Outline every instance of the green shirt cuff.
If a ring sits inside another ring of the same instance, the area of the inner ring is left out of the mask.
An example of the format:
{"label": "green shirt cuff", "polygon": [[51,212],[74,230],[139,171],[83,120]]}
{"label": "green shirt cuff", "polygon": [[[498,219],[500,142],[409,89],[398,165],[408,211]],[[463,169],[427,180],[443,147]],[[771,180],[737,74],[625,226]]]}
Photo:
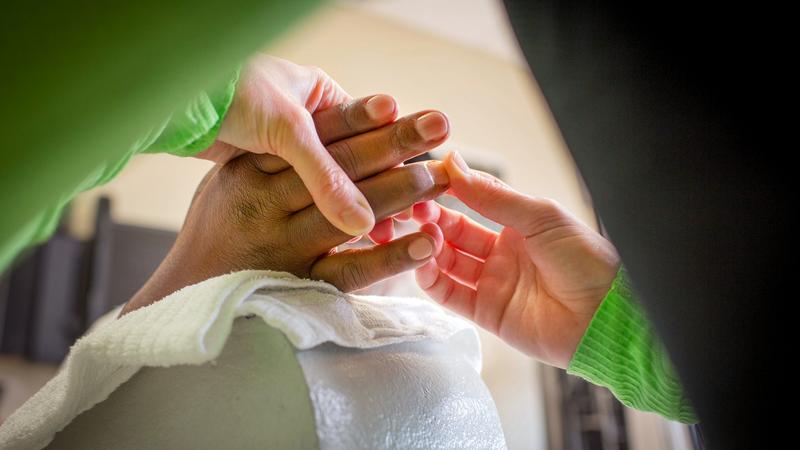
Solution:
{"label": "green shirt cuff", "polygon": [[653,332],[646,318],[636,301],[625,271],[621,269],[614,281],[611,288],[595,314],[568,367],[568,373],[579,376],[594,384],[606,387],[625,405],[639,410],[655,412],[668,419],[692,424],[697,421],[695,414],[683,391],[665,350]]}
{"label": "green shirt cuff", "polygon": [[201,93],[191,101],[183,111],[173,114],[161,128],[152,133],[137,144],[143,153],[153,153],[164,152],[179,156],[192,156],[208,148],[216,138],[223,120],[233,100],[239,76],[238,69],[224,85],[217,89]]}

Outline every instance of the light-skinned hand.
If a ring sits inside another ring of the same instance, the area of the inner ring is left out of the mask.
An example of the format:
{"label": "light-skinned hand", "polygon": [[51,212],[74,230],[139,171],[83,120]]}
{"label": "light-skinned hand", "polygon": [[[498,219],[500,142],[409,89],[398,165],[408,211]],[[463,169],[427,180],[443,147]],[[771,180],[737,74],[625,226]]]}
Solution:
{"label": "light-skinned hand", "polygon": [[[264,54],[258,54],[249,61],[241,73],[233,102],[220,128],[217,141],[209,148],[197,156],[222,164],[246,152],[279,156],[295,169],[322,213],[333,225],[352,236],[369,233],[375,225],[374,215],[366,199],[328,152],[321,136],[338,141],[333,131],[352,134],[364,131],[360,124],[388,124],[397,117],[397,109],[394,99],[385,95],[376,95],[365,100],[362,109],[348,109],[352,99],[332,78],[319,68],[299,65]],[[447,122],[443,115],[434,115],[419,129],[431,131],[431,138],[447,138]],[[312,116],[327,110],[339,122],[325,121],[320,125]]]}
{"label": "light-skinned hand", "polygon": [[587,226],[554,201],[521,194],[491,175],[469,169],[460,156],[454,152],[444,162],[452,185],[449,192],[475,211],[505,227],[500,233],[489,230],[462,214],[432,203],[417,205],[414,210],[415,220],[437,224],[442,233],[432,232],[438,239],[441,250],[433,260],[416,270],[417,281],[427,294],[448,308],[468,318],[523,352],[553,366],[566,368],[597,309],[610,288],[620,265],[620,259],[613,245],[601,235]]}

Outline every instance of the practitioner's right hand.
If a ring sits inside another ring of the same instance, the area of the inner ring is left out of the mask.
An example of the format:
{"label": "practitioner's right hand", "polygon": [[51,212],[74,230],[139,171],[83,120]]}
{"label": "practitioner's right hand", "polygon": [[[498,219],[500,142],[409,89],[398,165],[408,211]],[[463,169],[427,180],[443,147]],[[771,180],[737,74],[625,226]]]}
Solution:
{"label": "practitioner's right hand", "polygon": [[470,170],[457,154],[452,154],[445,163],[451,184],[450,192],[471,208],[505,227],[499,235],[459,213],[432,203],[415,206],[414,214],[418,221],[436,223],[443,233],[445,244],[436,258],[418,269],[416,274],[419,285],[435,300],[472,320],[518,349],[548,364],[563,368],[567,367],[596,310],[610,288],[620,265],[619,256],[611,243],[551,200],[531,197],[522,194],[490,175]]}

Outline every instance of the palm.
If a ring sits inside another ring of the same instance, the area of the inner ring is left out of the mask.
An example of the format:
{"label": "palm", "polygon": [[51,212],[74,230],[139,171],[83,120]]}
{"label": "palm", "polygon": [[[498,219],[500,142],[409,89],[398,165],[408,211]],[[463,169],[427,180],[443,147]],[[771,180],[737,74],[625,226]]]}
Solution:
{"label": "palm", "polygon": [[509,343],[539,359],[565,367],[575,349],[566,343],[578,342],[608,286],[608,275],[595,277],[585,275],[594,263],[580,226],[558,230],[557,236],[544,239],[526,239],[514,229],[506,228],[500,233],[486,260],[476,286],[476,318],[497,316],[478,312],[483,309],[502,309],[503,313],[495,324],[477,322],[482,326],[493,331]]}
{"label": "palm", "polygon": [[608,290],[617,270],[618,258],[611,244],[600,235],[560,210],[555,210],[552,220],[540,231],[525,238],[515,228],[507,227],[498,234],[482,227],[456,212],[441,208],[437,222],[446,244],[436,260],[436,266],[425,266],[417,271],[420,284],[436,300],[494,333],[513,346],[538,359],[557,366],[566,367],[594,313]]}

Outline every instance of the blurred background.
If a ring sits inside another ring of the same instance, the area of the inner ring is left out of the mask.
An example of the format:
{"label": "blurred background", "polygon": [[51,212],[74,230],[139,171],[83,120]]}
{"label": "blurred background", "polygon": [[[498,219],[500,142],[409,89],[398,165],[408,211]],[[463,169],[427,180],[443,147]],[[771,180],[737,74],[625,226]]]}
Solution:
{"label": "blurred background", "polygon": [[[471,165],[497,174],[520,191],[558,200],[593,228],[599,226],[592,207],[545,103],[519,51],[500,2],[493,0],[379,0],[334,2],[302,22],[265,49],[269,53],[298,63],[320,66],[354,97],[383,93],[392,94],[399,103],[401,115],[432,107],[449,115],[453,136],[433,157],[457,148]],[[33,250],[0,279],[0,420],[9,415],[54,374],[71,343],[98,317],[133,294],[164,256],[181,224],[196,186],[210,166],[208,162],[162,155],[138,155],[118,177],[107,185],[83,194],[74,201],[60,231],[45,245]],[[606,390],[594,387],[553,368],[542,366],[499,341],[493,336],[482,332],[484,363],[483,376],[497,404],[509,449],[693,449],[693,444],[687,427],[622,407]]]}

